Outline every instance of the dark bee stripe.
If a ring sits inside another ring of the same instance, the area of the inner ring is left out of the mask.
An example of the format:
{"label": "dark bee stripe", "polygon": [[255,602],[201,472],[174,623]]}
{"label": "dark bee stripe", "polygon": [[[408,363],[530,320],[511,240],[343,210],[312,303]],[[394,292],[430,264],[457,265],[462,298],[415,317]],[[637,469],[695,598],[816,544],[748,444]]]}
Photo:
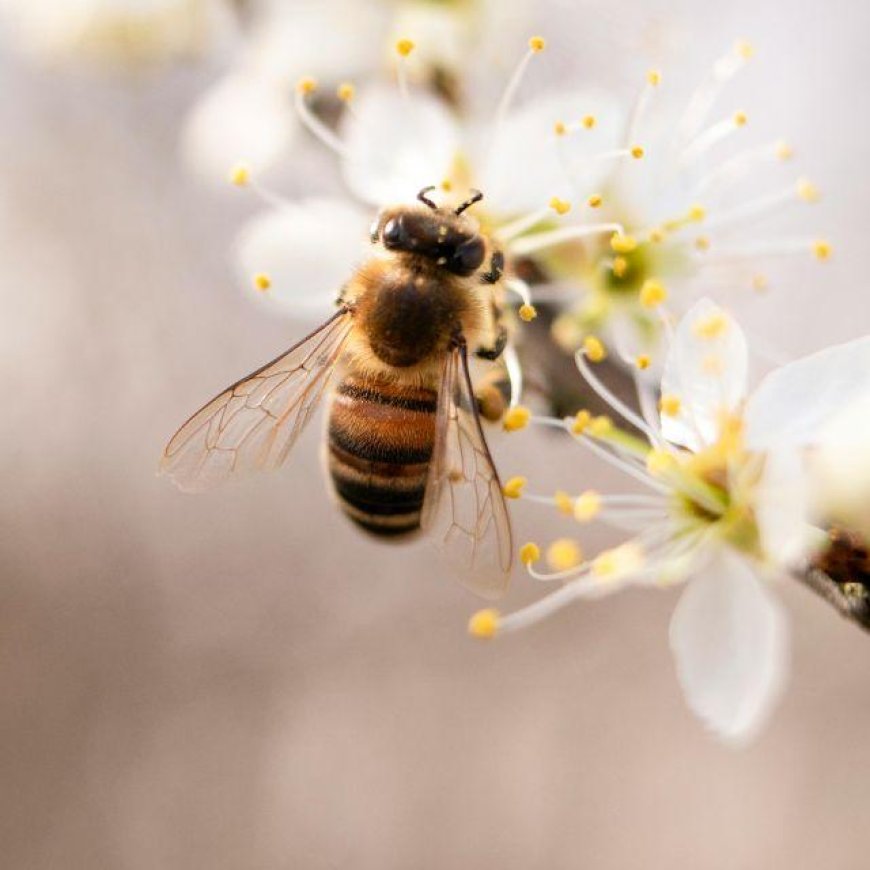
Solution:
{"label": "dark bee stripe", "polygon": [[398,537],[411,534],[419,530],[419,512],[408,515],[388,517],[383,517],[367,514],[348,505],[342,505],[345,514],[353,520],[355,524],[364,530],[380,537]]}
{"label": "dark bee stripe", "polygon": [[389,394],[363,386],[348,379],[340,384],[336,391],[338,395],[346,396],[352,399],[373,402],[412,411],[435,413],[437,404],[434,397],[430,399],[411,397],[400,394]]}
{"label": "dark bee stripe", "polygon": [[339,385],[333,397],[329,422],[329,471],[340,506],[355,523],[373,534],[392,536],[407,534],[418,529],[435,432],[436,395],[434,391],[391,383],[358,379],[350,376]]}
{"label": "dark bee stripe", "polygon": [[404,465],[416,464],[428,462],[431,457],[432,448],[415,449],[399,444],[389,444],[364,434],[358,435],[336,425],[334,420],[330,420],[329,437],[330,441],[342,450],[360,460],[373,463]]}
{"label": "dark bee stripe", "polygon": [[338,495],[344,500],[372,514],[385,515],[401,514],[420,509],[424,495],[425,487],[424,483],[409,489],[400,489],[375,483],[358,482],[335,474],[333,478]]}

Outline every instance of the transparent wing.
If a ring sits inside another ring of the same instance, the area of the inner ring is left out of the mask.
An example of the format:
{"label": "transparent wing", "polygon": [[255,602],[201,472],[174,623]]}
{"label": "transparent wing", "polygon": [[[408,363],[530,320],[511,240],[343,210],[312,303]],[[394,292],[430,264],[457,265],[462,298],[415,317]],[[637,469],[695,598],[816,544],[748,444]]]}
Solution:
{"label": "transparent wing", "polygon": [[462,581],[479,595],[488,598],[500,597],[506,590],[509,579],[513,549],[510,521],[500,481],[483,434],[469,372],[466,347],[460,346],[446,357],[440,381],[435,442],[420,525],[441,544]]}
{"label": "transparent wing", "polygon": [[201,491],[218,485],[232,475],[249,471],[273,469],[281,465],[321,399],[352,328],[352,315],[348,309],[342,309],[319,328],[278,358],[225,390],[190,418],[172,438],[165,449],[159,468],[184,491]]}

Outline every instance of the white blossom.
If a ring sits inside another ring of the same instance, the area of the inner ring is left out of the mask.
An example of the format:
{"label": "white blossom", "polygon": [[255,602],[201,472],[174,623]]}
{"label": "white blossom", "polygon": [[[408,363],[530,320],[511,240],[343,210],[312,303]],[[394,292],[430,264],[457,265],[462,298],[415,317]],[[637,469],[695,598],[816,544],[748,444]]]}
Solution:
{"label": "white blossom", "polygon": [[235,20],[229,3],[224,0],[0,0],[0,14],[21,49],[47,61],[81,60],[105,67],[138,67],[203,56],[229,41],[235,32]]}
{"label": "white blossom", "polygon": [[[567,178],[560,166],[566,155],[587,160],[590,183],[603,176],[605,163],[595,157],[614,138],[621,122],[618,105],[604,94],[570,90],[552,92],[530,104],[513,105],[518,83],[535,55],[543,51],[543,41],[535,37],[506,88],[495,115],[485,119],[461,117],[440,97],[412,85],[407,74],[408,56],[398,56],[395,83],[371,84],[358,92],[349,88],[341,93],[348,106],[336,130],[327,127],[310,109],[309,101],[317,83],[305,77],[297,88],[296,105],[301,122],[335,154],[349,195],[348,201],[333,200],[341,225],[350,205],[371,209],[368,220],[359,223],[359,239],[364,239],[371,218],[379,207],[412,201],[424,186],[435,185],[443,202],[462,202],[475,187],[484,191],[484,198],[474,212],[482,227],[509,258],[537,256],[566,241],[621,230],[619,225],[593,221],[562,225],[571,205],[562,196],[567,193]],[[260,246],[256,240],[257,227],[274,228],[275,222],[258,220],[242,233],[239,259],[244,282],[250,283],[251,269],[274,276],[298,276],[289,284],[276,280],[269,282],[268,297],[286,305],[292,314],[313,313],[318,307],[311,302],[311,288],[321,284],[306,271],[314,241],[308,233],[298,239],[288,236],[283,246]],[[568,150],[541,130],[551,130],[553,119],[579,103],[594,108],[601,122],[597,139],[575,140]],[[327,233],[320,239],[320,253],[348,275],[359,260],[359,245],[336,245]],[[253,187],[265,193],[275,207],[298,213],[299,203],[282,202],[264,190],[254,175]],[[528,288],[511,275],[506,285],[527,303]],[[255,266],[251,250],[270,252]],[[328,298],[320,296],[324,315]]]}
{"label": "white blossom", "polygon": [[[579,563],[546,575],[533,566],[540,553],[533,544],[525,547],[520,557],[536,580],[565,580],[565,586],[527,608],[494,621],[499,633],[523,628],[577,599],[601,596],[629,585],[664,586],[687,582],[672,619],[670,638],[678,673],[689,705],[721,738],[740,743],[754,735],[764,722],[782,688],[787,665],[787,627],[769,587],[802,565],[821,539],[810,459],[829,436],[833,412],[870,393],[870,338],[835,347],[772,371],[747,397],[748,348],[739,324],[709,299],[697,301],[676,327],[663,368],[658,403],[646,382],[638,380],[641,416],[608,391],[595,375],[591,363],[605,354],[600,342],[587,342],[576,358],[579,369],[592,388],[644,438],[640,438],[607,418],[581,413],[574,419],[532,418],[534,422],[561,429],[647,487],[646,494],[522,495],[531,500],[567,508],[580,523],[598,519],[621,528],[642,530],[633,539]],[[518,495],[516,483],[509,480],[505,490]]]}
{"label": "white blossom", "polygon": [[[575,350],[586,334],[596,331],[619,343],[626,353],[653,352],[661,332],[654,308],[666,300],[671,313],[682,315],[701,293],[732,297],[742,291],[766,291],[770,281],[767,269],[782,258],[801,257],[823,261],[831,257],[831,244],[814,234],[782,235],[768,221],[816,202],[822,194],[810,180],[793,174],[794,150],[785,140],[760,142],[752,136],[752,114],[739,105],[727,102],[728,83],[749,65],[755,51],[746,41],[739,41],[719,59],[683,105],[669,97],[677,72],[649,70],[623,128],[619,147],[636,158],[612,162],[609,175],[597,190],[581,184],[580,189],[593,196],[604,218],[624,225],[626,234],[621,239],[594,238],[585,246],[587,257],[572,278],[584,286],[574,306],[555,324],[554,335],[563,345]],[[584,124],[573,117],[559,128],[564,138],[585,135]]]}

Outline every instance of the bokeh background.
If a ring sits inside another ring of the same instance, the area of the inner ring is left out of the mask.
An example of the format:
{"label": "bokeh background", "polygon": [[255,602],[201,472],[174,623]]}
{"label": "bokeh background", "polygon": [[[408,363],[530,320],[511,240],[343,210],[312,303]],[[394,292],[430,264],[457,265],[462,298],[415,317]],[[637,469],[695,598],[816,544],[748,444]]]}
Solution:
{"label": "bokeh background", "polygon": [[[782,587],[794,634],[792,684],[767,731],[739,752],[718,745],[685,710],[665,640],[674,595],[635,592],[568,610],[535,630],[484,646],[467,638],[464,624],[478,602],[449,580],[425,547],[387,548],[361,537],[335,514],[321,482],[316,424],[283,472],[196,497],[182,495],[154,473],[163,443],[182,419],[215,391],[292,343],[300,328],[245,299],[233,276],[227,250],[252,203],[237,192],[207,186],[184,169],[178,157],[178,128],[192,101],[222,69],[222,58],[129,76],[32,61],[8,32],[0,56],[0,381],[5,402],[0,420],[0,846],[3,867],[125,870],[323,868],[775,868],[866,868],[870,801],[870,651],[866,638],[801,588]],[[658,51],[665,76],[691,85],[736,36],[750,37],[758,48],[757,66],[732,91],[763,129],[784,131],[827,196],[814,215],[837,249],[825,269],[798,268],[772,293],[741,308],[744,320],[793,354],[867,332],[870,310],[865,281],[870,125],[862,107],[870,75],[865,36],[870,18],[861,1],[623,3],[543,3],[508,14],[503,49],[506,70],[531,31],[551,37],[554,70],[594,78],[626,94]],[[623,484],[559,440],[525,433],[492,445],[503,469],[573,489]],[[280,184],[290,194],[338,188],[329,159],[301,141]],[[519,509],[520,537],[552,537],[571,531],[548,514]],[[535,590],[518,576],[508,604],[530,600]],[[380,4],[359,0],[360,16]]]}

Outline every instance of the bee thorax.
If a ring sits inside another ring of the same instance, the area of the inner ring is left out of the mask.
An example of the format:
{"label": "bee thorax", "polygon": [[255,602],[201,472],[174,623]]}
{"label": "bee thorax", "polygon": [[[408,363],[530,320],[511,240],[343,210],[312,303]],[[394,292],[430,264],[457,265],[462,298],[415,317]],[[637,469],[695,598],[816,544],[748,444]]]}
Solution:
{"label": "bee thorax", "polygon": [[409,270],[382,283],[375,293],[367,294],[360,313],[364,320],[364,329],[373,353],[383,362],[393,367],[406,367],[415,365],[446,348],[455,325],[460,322],[465,307],[460,296],[449,283],[424,273]]}

